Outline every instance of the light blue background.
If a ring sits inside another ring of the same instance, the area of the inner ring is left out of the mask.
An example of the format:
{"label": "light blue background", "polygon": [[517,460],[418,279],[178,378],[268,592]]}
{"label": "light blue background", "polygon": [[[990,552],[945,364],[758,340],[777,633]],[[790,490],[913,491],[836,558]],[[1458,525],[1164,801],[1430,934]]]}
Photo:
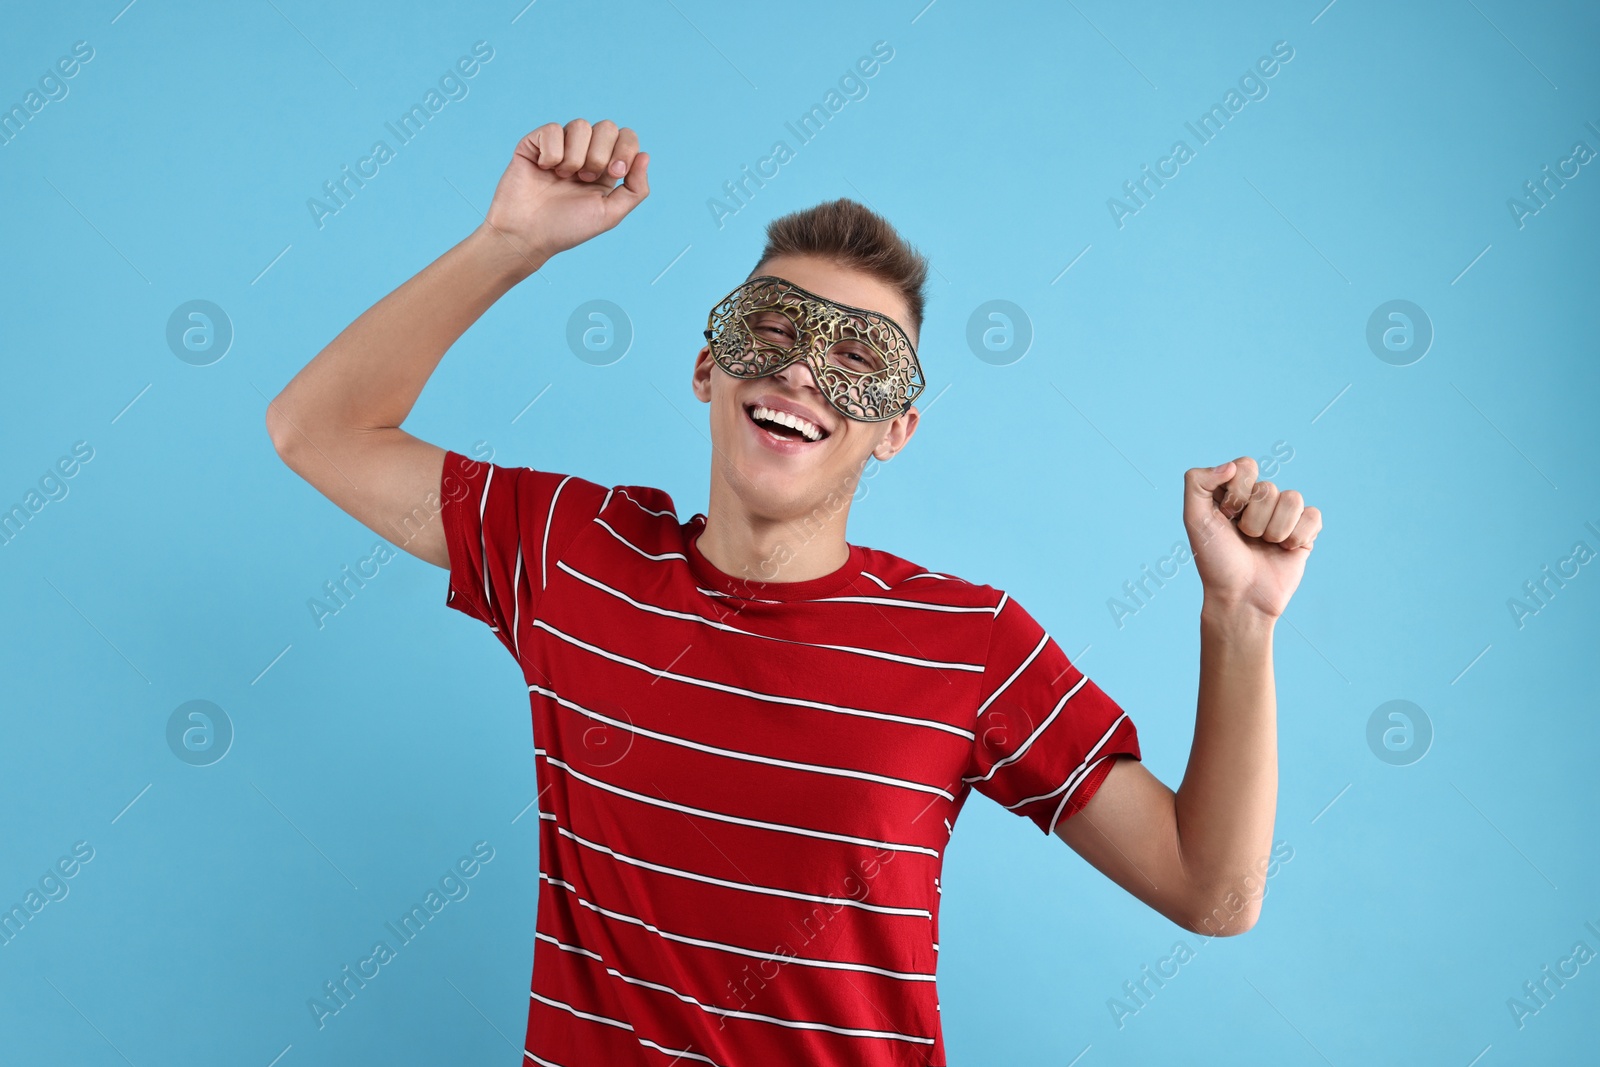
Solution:
{"label": "light blue background", "polygon": [[[113,1],[8,7],[0,47],[0,105],[9,108],[79,39],[95,56],[0,152],[0,326],[7,381],[0,417],[0,506],[10,508],[79,440],[95,455],[0,553],[5,610],[0,904],[10,905],[80,839],[96,855],[0,954],[0,1057],[9,1064],[518,1063],[533,941],[536,853],[529,720],[515,665],[481,625],[444,607],[445,573],[408,555],[392,562],[319,631],[306,602],[377,542],[277,460],[262,423],[267,400],[354,317],[470,232],[519,136],[545,121],[609,117],[637,129],[652,158],[652,196],[622,227],[558,259],[495,306],[446,357],[405,428],[460,452],[487,441],[495,460],[668,489],[684,516],[707,506],[706,417],[687,387],[707,308],[753,266],[769,218],[840,194],[870,202],[930,256],[935,267],[922,346],[932,403],[910,449],[866,483],[849,539],[1012,592],[1136,719],[1148,768],[1176,788],[1192,740],[1200,589],[1190,567],[1119,629],[1106,602],[1179,541],[1182,470],[1291,446],[1278,480],[1324,510],[1326,528],[1276,639],[1282,777],[1275,838],[1291,847],[1252,933],[1204,944],[1127,895],[1054,839],[975,796],[945,864],[940,990],[952,1064],[1518,1064],[1594,1057],[1600,966],[1592,962],[1519,1030],[1506,1003],[1600,924],[1595,835],[1600,564],[1589,564],[1519,629],[1506,601],[1600,526],[1595,354],[1600,164],[1591,163],[1520,229],[1505,202],[1580,140],[1600,150],[1599,16],[1593,5],[1462,2],[1190,5],[905,3],[760,6],[689,0],[431,4]],[[496,850],[470,889],[320,1031],[305,1004],[480,839]],[[495,58],[322,229],[305,205],[480,39]],[[756,160],[879,39],[895,54],[809,145],[719,229],[707,201]],[[1278,40],[1295,57],[1121,229],[1105,202],[1158,158]],[[228,756],[205,769],[179,762],[164,740],[168,715],[191,698],[221,704],[237,731]],[[1424,307],[1437,334],[1424,359],[1403,368],[1378,360],[1363,338],[1371,311],[1397,297]],[[567,315],[592,298],[620,304],[637,333],[625,359],[595,367],[567,349]],[[219,363],[192,367],[166,347],[167,317],[192,298],[224,307],[237,336]],[[1423,707],[1436,735],[1419,763],[1391,767],[1367,747],[1367,718],[1392,698]],[[1024,359],[995,366],[967,347],[968,315],[993,298],[1023,307],[1035,336]],[[1107,1002],[1182,939],[1196,956],[1119,1029]]]}

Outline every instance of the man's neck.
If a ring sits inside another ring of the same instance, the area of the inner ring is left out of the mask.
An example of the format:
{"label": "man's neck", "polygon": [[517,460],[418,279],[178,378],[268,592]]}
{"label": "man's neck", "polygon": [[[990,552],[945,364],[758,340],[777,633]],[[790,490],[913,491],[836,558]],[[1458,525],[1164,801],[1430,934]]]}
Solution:
{"label": "man's neck", "polygon": [[765,582],[799,582],[826,576],[844,566],[850,557],[845,534],[848,506],[832,509],[823,504],[792,519],[775,519],[752,515],[725,486],[713,485],[705,527],[695,544],[702,555],[719,570],[732,577]]}

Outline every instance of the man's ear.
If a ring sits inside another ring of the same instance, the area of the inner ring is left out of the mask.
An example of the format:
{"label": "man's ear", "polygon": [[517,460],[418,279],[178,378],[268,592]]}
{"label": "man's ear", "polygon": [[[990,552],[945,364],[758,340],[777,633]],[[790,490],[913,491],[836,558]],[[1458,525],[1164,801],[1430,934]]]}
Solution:
{"label": "man's ear", "polygon": [[920,414],[913,404],[902,414],[889,422],[889,430],[871,454],[882,462],[886,462],[908,444],[919,422]]}
{"label": "man's ear", "polygon": [[709,403],[711,399],[710,382],[713,362],[710,357],[711,350],[708,344],[698,352],[692,373],[691,387],[697,399],[704,403]]}

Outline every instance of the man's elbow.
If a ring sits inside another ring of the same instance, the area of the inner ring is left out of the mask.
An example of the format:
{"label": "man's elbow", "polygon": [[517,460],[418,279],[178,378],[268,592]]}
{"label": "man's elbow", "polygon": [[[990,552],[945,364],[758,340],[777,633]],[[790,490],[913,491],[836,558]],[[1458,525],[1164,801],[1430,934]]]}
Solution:
{"label": "man's elbow", "polygon": [[282,409],[281,398],[275,398],[268,405],[265,416],[266,429],[276,454],[287,464],[299,434],[295,429],[293,423]]}
{"label": "man's elbow", "polygon": [[1235,891],[1231,891],[1220,897],[1212,895],[1205,896],[1197,909],[1178,921],[1179,925],[1191,932],[1210,937],[1228,937],[1245,933],[1254,927],[1260,916],[1261,902],[1259,898],[1245,896]]}

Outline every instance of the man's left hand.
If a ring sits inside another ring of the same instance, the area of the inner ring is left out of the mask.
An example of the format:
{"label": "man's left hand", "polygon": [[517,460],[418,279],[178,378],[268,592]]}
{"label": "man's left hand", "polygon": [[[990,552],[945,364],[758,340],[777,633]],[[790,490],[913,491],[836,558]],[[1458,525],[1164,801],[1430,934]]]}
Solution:
{"label": "man's left hand", "polygon": [[1278,489],[1271,481],[1258,481],[1258,466],[1253,458],[1244,456],[1216,467],[1191,469],[1185,472],[1184,521],[1207,602],[1226,610],[1250,610],[1274,620],[1282,614],[1301,579],[1315,539],[1323,526],[1320,510],[1306,505],[1299,491]]}

